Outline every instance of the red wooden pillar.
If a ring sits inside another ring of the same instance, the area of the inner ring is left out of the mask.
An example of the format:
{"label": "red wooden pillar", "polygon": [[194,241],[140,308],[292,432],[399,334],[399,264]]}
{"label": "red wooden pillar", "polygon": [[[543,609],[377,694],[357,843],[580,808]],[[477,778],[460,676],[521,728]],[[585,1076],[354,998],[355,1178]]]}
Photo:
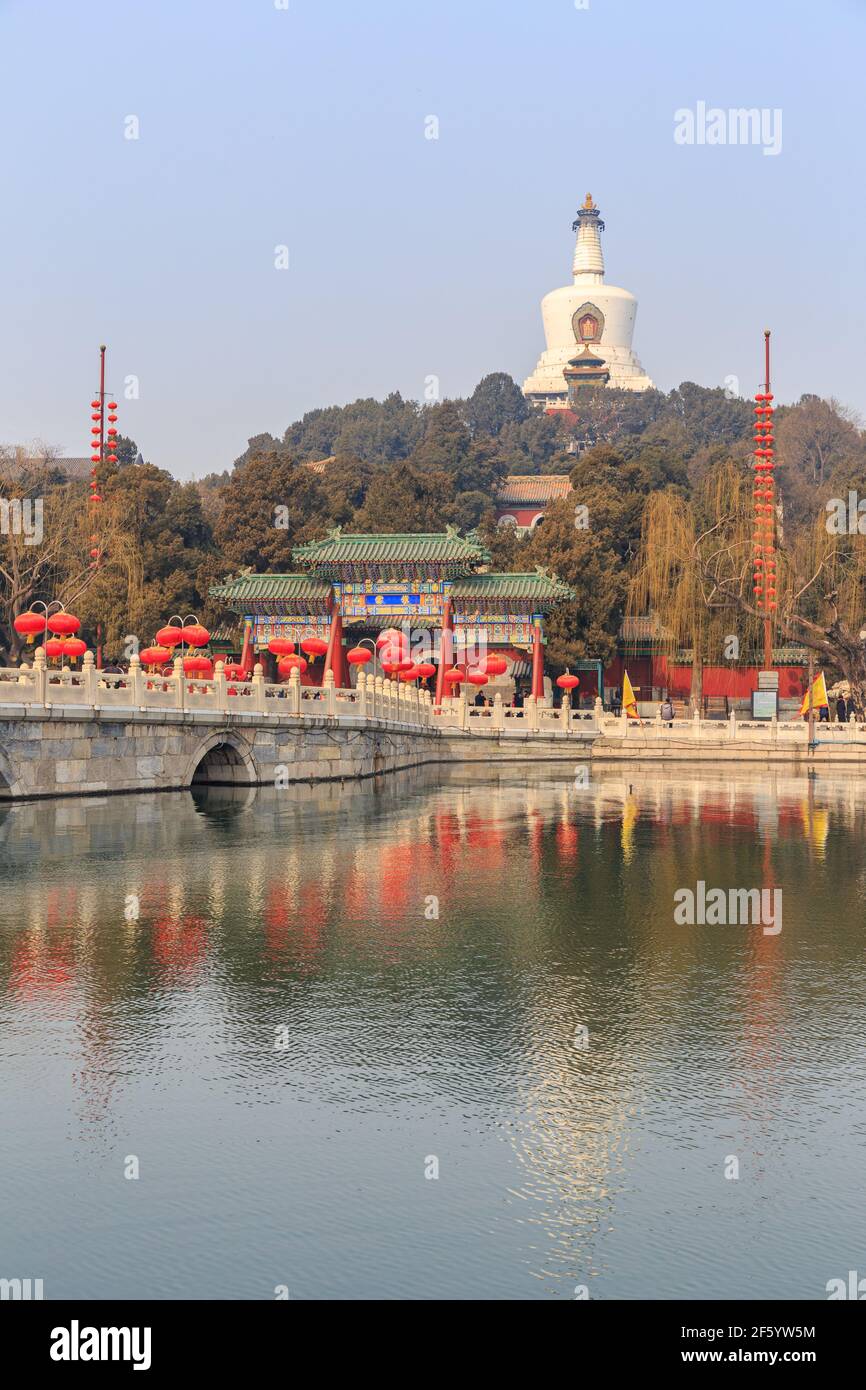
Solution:
{"label": "red wooden pillar", "polygon": [[252,625],[247,619],[244,624],[244,628],[243,647],[240,660],[240,664],[243,670],[248,673],[252,673],[254,666],[254,660],[252,648]]}
{"label": "red wooden pillar", "polygon": [[539,700],[544,698],[544,664],[541,620],[537,618],[534,621],[534,636],[532,656],[532,684],[531,695]]}
{"label": "red wooden pillar", "polygon": [[453,658],[453,612],[451,599],[447,598],[444,605],[440,645],[439,662],[436,679],[435,706],[441,706],[445,691],[444,673],[451,665]]}
{"label": "red wooden pillar", "polygon": [[340,605],[336,601],[331,611],[331,620],[328,647],[325,658],[323,675],[329,671],[333,672],[335,685],[339,688],[345,688],[349,684],[342,644],[342,622]]}

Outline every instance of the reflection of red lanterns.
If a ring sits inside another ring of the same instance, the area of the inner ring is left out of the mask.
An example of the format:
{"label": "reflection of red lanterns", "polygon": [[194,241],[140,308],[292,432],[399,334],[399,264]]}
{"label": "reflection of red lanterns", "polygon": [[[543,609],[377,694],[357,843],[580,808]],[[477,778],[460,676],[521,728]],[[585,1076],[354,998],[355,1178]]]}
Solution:
{"label": "reflection of red lanterns", "polygon": [[72,635],[80,629],[81,623],[79,619],[71,613],[59,612],[49,616],[47,623],[48,629],[53,633],[60,636]]}
{"label": "reflection of red lanterns", "polygon": [[346,653],[349,664],[361,666],[369,662],[372,658],[372,652],[365,647],[356,647],[351,649]]}
{"label": "reflection of red lanterns", "polygon": [[179,644],[183,639],[182,630],[174,625],[167,625],[158,631],[156,635],[156,640],[159,645],[172,648]]}
{"label": "reflection of red lanterns", "polygon": [[319,656],[326,654],[328,647],[328,643],[322,639],[317,637],[307,637],[302,640],[300,644],[302,650],[314,660]]}
{"label": "reflection of red lanterns", "polygon": [[210,641],[210,632],[200,624],[194,623],[182,628],[182,641],[187,645],[196,648],[204,646]]}
{"label": "reflection of red lanterns", "polygon": [[488,677],[486,673],[477,669],[472,669],[467,674],[467,680],[475,686],[482,686],[488,683]]}
{"label": "reflection of red lanterns", "polygon": [[202,677],[209,678],[213,675],[213,664],[210,659],[200,655],[186,657],[183,662],[183,670],[186,675],[197,675]]}
{"label": "reflection of red lanterns", "polygon": [[45,632],[45,616],[29,611],[15,618],[13,625],[16,632],[20,635],[26,636],[28,645],[33,644],[36,634]]}
{"label": "reflection of red lanterns", "polygon": [[225,664],[224,669],[225,678],[232,681],[244,681],[248,674],[245,669],[238,663],[230,662]]}
{"label": "reflection of red lanterns", "polygon": [[161,666],[171,660],[172,653],[167,646],[156,645],[146,648],[140,652],[139,656],[142,664],[146,666]]}
{"label": "reflection of red lanterns", "polygon": [[294,653],[295,649],[295,643],[289,639],[283,638],[272,638],[268,644],[268,649],[273,655],[280,656],[288,655]]}
{"label": "reflection of red lanterns", "polygon": [[556,679],[556,683],[559,688],[570,691],[578,687],[580,683],[579,677],[567,672]]}
{"label": "reflection of red lanterns", "polygon": [[298,655],[286,655],[278,663],[278,672],[280,676],[287,677],[291,675],[292,671],[296,669],[302,674],[307,671],[307,664],[306,660]]}

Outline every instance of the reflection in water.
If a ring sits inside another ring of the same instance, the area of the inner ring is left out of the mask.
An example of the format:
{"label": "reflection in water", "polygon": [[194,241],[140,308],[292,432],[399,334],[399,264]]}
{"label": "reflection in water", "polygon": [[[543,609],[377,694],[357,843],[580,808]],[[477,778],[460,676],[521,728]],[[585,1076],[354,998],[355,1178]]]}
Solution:
{"label": "reflection in water", "polygon": [[[764,770],[613,769],[577,786],[571,766],[411,772],[361,784],[196,790],[190,795],[26,803],[4,808],[0,831],[0,1027],[4,1041],[2,1162],[22,1177],[0,1276],[36,1270],[50,1296],[270,1297],[282,1281],[299,1297],[570,1297],[579,1283],[599,1297],[818,1297],[861,1256],[866,1229],[855,1187],[864,1141],[863,839],[866,789],[856,777]],[[674,893],[703,879],[709,886],[782,888],[785,926],[777,937],[752,926],[682,927],[673,922]],[[139,1156],[141,1182],[123,1180],[124,1157]],[[424,1179],[427,1156],[439,1158],[439,1179]],[[739,1181],[723,1177],[730,1155],[740,1162]]]}

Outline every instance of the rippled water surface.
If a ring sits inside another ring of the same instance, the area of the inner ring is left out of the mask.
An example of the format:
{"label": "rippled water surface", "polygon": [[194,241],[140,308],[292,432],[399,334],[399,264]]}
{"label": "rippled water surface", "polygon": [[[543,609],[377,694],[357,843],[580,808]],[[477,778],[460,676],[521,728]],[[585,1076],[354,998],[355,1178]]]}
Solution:
{"label": "rippled water surface", "polygon": [[[46,1297],[272,1298],[281,1284],[296,1298],[573,1298],[581,1285],[595,1298],[825,1297],[826,1281],[866,1267],[862,1178],[866,1156],[865,784],[856,776],[620,769],[577,787],[571,764],[528,769],[425,771],[344,786],[60,801],[0,806],[0,1171],[3,1177],[0,1277],[44,1278]],[[782,888],[784,925],[777,935],[756,926],[677,926],[673,893],[700,880],[709,886]]]}

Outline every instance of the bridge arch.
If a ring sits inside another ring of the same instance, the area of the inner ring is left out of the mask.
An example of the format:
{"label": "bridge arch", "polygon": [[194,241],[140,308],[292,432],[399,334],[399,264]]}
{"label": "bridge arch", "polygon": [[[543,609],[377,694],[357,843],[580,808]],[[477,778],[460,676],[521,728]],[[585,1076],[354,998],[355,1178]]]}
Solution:
{"label": "bridge arch", "polygon": [[218,731],[205,738],[188,762],[183,786],[222,785],[255,785],[261,781],[259,770],[248,741],[241,736],[232,732]]}

